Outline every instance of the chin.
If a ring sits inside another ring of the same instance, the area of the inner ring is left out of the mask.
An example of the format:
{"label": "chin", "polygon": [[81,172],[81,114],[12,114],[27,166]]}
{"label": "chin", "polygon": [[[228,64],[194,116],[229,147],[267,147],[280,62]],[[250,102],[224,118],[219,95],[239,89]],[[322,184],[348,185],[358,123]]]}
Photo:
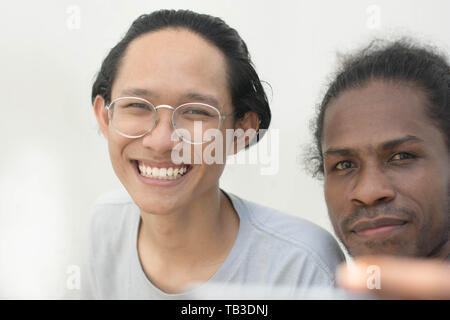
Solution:
{"label": "chin", "polygon": [[354,247],[349,249],[350,255],[355,257],[369,255],[380,255],[403,256],[409,256],[413,257],[416,256],[415,250],[413,250],[410,248],[400,246],[396,246],[388,245],[388,246],[380,244],[379,245],[373,244],[369,244],[367,245],[363,245],[358,247]]}
{"label": "chin", "polygon": [[143,196],[133,200],[140,209],[142,211],[146,213],[161,215],[168,214],[172,212],[177,208],[181,206],[178,199],[174,197],[170,197],[171,199],[163,197],[148,197]]}

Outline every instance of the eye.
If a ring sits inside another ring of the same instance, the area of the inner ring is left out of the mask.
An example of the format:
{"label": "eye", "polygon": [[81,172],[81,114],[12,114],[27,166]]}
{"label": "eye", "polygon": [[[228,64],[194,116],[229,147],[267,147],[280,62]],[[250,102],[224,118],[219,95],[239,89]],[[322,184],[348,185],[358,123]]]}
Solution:
{"label": "eye", "polygon": [[136,108],[145,109],[149,109],[148,105],[147,105],[143,103],[130,103],[126,105],[126,108]]}
{"label": "eye", "polygon": [[337,163],[334,167],[337,170],[343,170],[350,169],[355,167],[353,163],[354,162],[352,162],[348,160],[344,160]]}
{"label": "eye", "polygon": [[205,110],[197,109],[188,109],[190,110],[185,110],[183,113],[183,115],[196,115],[207,116],[211,116],[209,112]]}
{"label": "eye", "polygon": [[416,158],[416,156],[412,154],[405,152],[399,152],[392,156],[390,160],[393,161],[405,160],[412,159]]}

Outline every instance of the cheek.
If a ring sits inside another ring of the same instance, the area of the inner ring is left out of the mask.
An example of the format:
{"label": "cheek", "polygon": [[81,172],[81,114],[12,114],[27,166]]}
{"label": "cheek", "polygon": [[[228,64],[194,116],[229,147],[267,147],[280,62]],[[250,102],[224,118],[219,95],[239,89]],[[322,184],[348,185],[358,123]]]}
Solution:
{"label": "cheek", "polygon": [[346,198],[344,194],[344,190],[341,186],[340,188],[335,182],[327,180],[329,181],[325,181],[324,189],[324,193],[325,199],[330,217],[331,220],[334,221],[339,220],[345,211],[345,200]]}
{"label": "cheek", "polygon": [[231,154],[230,151],[232,152],[234,143],[233,132],[230,128],[226,129],[224,128],[220,130],[215,132],[213,136],[213,141],[204,144],[202,150],[201,150],[203,162],[207,164],[213,164],[224,165],[226,162],[227,156]]}
{"label": "cheek", "polygon": [[397,184],[399,187],[399,192],[409,198],[419,206],[423,211],[427,211],[427,208],[442,204],[444,200],[444,194],[447,189],[448,181],[442,173],[442,171],[432,167],[423,167],[415,170],[401,172],[396,178]]}
{"label": "cheek", "polygon": [[448,218],[449,184],[448,173],[444,174],[447,169],[429,164],[429,166],[419,166],[414,170],[410,170],[402,172],[396,176],[396,183],[398,187],[398,195],[399,203],[413,210],[417,213],[417,228],[419,233],[432,233],[442,226]]}
{"label": "cheek", "polygon": [[112,166],[117,176],[118,176],[120,180],[123,176],[124,166],[127,164],[123,162],[126,160],[122,158],[122,151],[126,145],[126,141],[123,141],[123,139],[118,138],[113,134],[109,134],[108,145],[108,149]]}
{"label": "cheek", "polygon": [[216,143],[212,142],[201,145],[191,145],[188,152],[186,152],[186,160],[189,158],[194,170],[196,178],[192,179],[191,181],[196,188],[205,189],[209,188],[214,185],[216,185],[225,167],[226,157],[223,152],[224,144],[220,143]]}
{"label": "cheek", "polygon": [[219,179],[222,174],[225,167],[227,154],[227,146],[232,139],[227,138],[226,133],[222,129],[219,136],[215,138],[217,139],[209,143],[204,144],[200,152],[196,153],[201,153],[203,161],[198,167],[200,170],[202,179],[201,184],[210,187],[218,184]]}

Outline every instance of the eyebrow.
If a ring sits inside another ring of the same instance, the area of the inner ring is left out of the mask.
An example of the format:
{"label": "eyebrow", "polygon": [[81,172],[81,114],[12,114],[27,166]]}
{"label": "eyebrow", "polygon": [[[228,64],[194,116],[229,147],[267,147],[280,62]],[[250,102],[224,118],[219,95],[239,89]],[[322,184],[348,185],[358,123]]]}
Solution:
{"label": "eyebrow", "polygon": [[155,93],[150,90],[142,88],[130,88],[122,90],[121,94],[123,95],[136,96],[143,96],[147,97],[150,96],[155,97]]}
{"label": "eyebrow", "polygon": [[423,143],[424,141],[416,136],[408,135],[402,138],[392,140],[385,142],[381,145],[380,149],[385,150],[393,149],[398,146],[404,143],[408,142]]}
{"label": "eyebrow", "polygon": [[[193,102],[200,102],[204,103],[209,104],[215,107],[219,107],[219,103],[217,99],[212,95],[204,94],[196,92],[189,92],[179,97],[183,100],[193,100]],[[120,94],[130,96],[147,97],[155,98],[159,96],[154,92],[148,89],[140,88],[129,88],[123,90]]]}
{"label": "eyebrow", "polygon": [[195,92],[190,92],[183,96],[186,99],[190,100],[194,100],[197,102],[203,102],[207,104],[209,104],[216,107],[219,107],[219,104],[218,100],[214,97],[210,95],[197,93]]}
{"label": "eyebrow", "polygon": [[[423,140],[415,136],[411,135],[408,135],[404,137],[383,142],[379,148],[381,150],[388,150],[396,148],[396,147],[407,142],[421,143],[425,142]],[[355,149],[349,148],[335,148],[331,147],[324,152],[324,157],[336,155],[343,156],[347,156],[352,155],[357,153]]]}
{"label": "eyebrow", "polygon": [[324,157],[332,156],[334,155],[343,156],[347,156],[351,155],[355,153],[354,149],[348,148],[330,148],[325,151],[324,153]]}

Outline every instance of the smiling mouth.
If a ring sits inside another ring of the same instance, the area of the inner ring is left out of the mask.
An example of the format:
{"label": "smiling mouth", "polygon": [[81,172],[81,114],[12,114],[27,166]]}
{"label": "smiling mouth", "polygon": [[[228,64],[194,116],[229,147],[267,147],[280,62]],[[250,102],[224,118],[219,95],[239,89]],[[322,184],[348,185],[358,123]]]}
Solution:
{"label": "smiling mouth", "polygon": [[187,174],[192,168],[192,166],[184,164],[182,165],[152,165],[142,162],[144,161],[133,160],[134,164],[137,168],[139,174],[144,177],[149,178],[160,180],[175,180],[179,179]]}

